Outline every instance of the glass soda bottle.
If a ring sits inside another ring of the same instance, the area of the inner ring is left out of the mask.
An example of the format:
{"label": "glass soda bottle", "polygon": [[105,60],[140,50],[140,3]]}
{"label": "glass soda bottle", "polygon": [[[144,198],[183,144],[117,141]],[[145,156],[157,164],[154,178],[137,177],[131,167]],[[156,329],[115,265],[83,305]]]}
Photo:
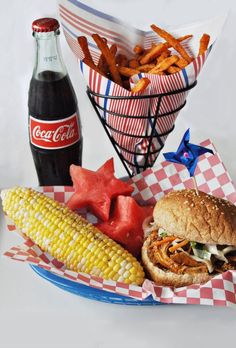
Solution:
{"label": "glass soda bottle", "polygon": [[30,83],[28,99],[29,117],[29,133],[30,145],[37,173],[40,186],[53,185],[70,185],[72,184],[69,172],[69,168],[71,164],[81,165],[82,159],[82,140],[81,127],[76,96],[62,59],[59,43],[59,23],[56,19],[50,18],[36,19],[32,24],[33,34],[36,44],[36,50],[35,63],[32,78]]}

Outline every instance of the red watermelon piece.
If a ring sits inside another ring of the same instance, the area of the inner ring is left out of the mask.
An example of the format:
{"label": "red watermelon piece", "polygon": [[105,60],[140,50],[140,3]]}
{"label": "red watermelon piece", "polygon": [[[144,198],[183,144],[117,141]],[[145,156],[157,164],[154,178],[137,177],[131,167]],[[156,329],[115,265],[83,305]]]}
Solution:
{"label": "red watermelon piece", "polygon": [[123,247],[137,257],[140,253],[144,238],[144,233],[142,227],[143,222],[146,217],[152,215],[153,210],[153,206],[141,206],[131,197],[122,196],[118,196],[115,202],[114,210],[109,220],[104,222],[99,223],[96,225],[101,231],[114,240],[125,246]]}
{"label": "red watermelon piece", "polygon": [[75,192],[67,203],[68,207],[73,210],[80,208],[87,208],[99,218],[103,221],[107,221],[109,218],[111,200],[120,195],[130,195],[133,191],[133,187],[126,183],[118,179],[114,175],[114,166],[113,159],[110,159],[101,167],[96,171],[86,169],[79,166],[71,165],[70,168],[70,172]]}

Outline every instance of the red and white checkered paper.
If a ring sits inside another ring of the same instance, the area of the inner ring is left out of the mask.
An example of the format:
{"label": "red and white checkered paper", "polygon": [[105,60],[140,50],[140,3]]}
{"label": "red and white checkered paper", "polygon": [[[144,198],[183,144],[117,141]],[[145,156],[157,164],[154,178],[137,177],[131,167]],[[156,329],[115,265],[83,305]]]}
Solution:
{"label": "red and white checkered paper", "polygon": [[[68,43],[70,47],[80,61],[81,70],[89,87],[94,92],[108,97],[113,96],[127,97],[132,96],[130,92],[99,74],[81,61],[84,57],[77,40],[78,36],[86,36],[92,56],[95,62],[99,60],[100,53],[90,35],[96,33],[106,38],[109,45],[116,43],[119,53],[125,54],[129,57],[133,56],[133,48],[137,43],[146,48],[151,48],[151,44],[160,42],[160,38],[152,31],[144,31],[137,29],[118,19],[88,6],[77,0],[59,0],[59,12],[62,26]],[[122,117],[109,113],[109,111],[128,116],[151,116],[155,115],[159,98],[122,100],[95,97],[95,102],[106,111],[100,110],[100,117],[107,123],[110,135],[117,146],[123,158],[134,173],[139,173],[145,163],[147,152],[149,148],[149,140],[147,136],[151,134],[153,119],[132,118]],[[150,95],[170,92],[188,87],[194,83],[209,53],[212,46],[220,32],[226,16],[222,16],[202,23],[193,24],[180,28],[171,28],[170,31],[177,37],[193,33],[193,38],[189,41],[181,43],[191,56],[197,57],[193,62],[180,72],[172,75],[139,74],[131,78],[135,82],[143,76],[149,77],[151,83],[147,89],[139,95],[146,94]],[[150,154],[148,158],[148,167],[153,165],[167,137],[166,133],[172,130],[179,111],[169,115],[159,117],[156,123],[154,137],[150,146]],[[178,109],[186,99],[188,92],[162,97],[159,114],[164,115]],[[210,48],[206,53],[198,57],[199,40],[203,33],[207,33],[211,35]]]}
{"label": "red and white checkered paper", "polygon": [[[15,246],[5,253],[6,256],[14,260],[36,265],[64,278],[89,286],[111,292],[131,297],[140,300],[144,300],[147,296],[152,295],[155,301],[166,303],[196,304],[220,306],[236,306],[236,271],[228,271],[215,277],[204,285],[194,285],[175,289],[168,287],[159,286],[147,279],[142,286],[129,285],[119,282],[105,280],[85,273],[79,273],[65,269],[64,265],[53,258],[47,253],[41,251],[41,249],[30,240],[26,239],[24,244],[19,246]],[[188,174],[187,170],[181,165],[170,163],[165,161],[159,164],[153,169],[149,169],[142,173],[130,179],[135,189],[133,194],[135,199],[144,203],[153,203],[171,190],[175,189],[192,188],[193,183]],[[205,154],[200,157],[196,171],[196,178],[199,189],[216,196],[224,198],[236,204],[236,190],[230,177],[219,155],[216,151],[210,140],[206,140],[200,145],[214,149],[215,155]],[[69,199],[73,192],[73,187],[56,186],[52,187],[45,187],[38,189],[47,195],[63,203]],[[15,231],[17,230],[13,222],[6,217],[7,224],[9,231]],[[95,218],[84,210],[82,213],[92,222]]]}

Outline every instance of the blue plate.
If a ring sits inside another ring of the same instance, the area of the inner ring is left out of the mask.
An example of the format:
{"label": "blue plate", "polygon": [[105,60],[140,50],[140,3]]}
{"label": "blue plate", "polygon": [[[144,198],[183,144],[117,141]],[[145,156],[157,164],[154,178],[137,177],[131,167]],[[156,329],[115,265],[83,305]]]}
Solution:
{"label": "blue plate", "polygon": [[143,306],[158,305],[163,304],[153,300],[152,296],[150,296],[143,301],[124,296],[109,292],[94,288],[81,284],[74,282],[54,274],[39,267],[31,265],[31,267],[38,275],[60,288],[64,290],[83,297],[94,300],[104,302],[127,305],[136,305]]}

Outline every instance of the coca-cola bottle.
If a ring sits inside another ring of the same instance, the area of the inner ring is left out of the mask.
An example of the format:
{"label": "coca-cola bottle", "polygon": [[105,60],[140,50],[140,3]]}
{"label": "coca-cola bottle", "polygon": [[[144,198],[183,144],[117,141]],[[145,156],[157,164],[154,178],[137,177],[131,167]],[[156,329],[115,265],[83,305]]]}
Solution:
{"label": "coca-cola bottle", "polygon": [[40,185],[71,185],[71,180],[69,172],[69,168],[71,164],[81,165],[82,157],[82,136],[76,96],[61,56],[59,42],[59,24],[57,20],[52,18],[43,18],[34,21],[32,25],[33,33],[36,43],[36,49],[35,64],[32,78],[30,83],[28,103],[29,111],[29,131],[30,145]]}

